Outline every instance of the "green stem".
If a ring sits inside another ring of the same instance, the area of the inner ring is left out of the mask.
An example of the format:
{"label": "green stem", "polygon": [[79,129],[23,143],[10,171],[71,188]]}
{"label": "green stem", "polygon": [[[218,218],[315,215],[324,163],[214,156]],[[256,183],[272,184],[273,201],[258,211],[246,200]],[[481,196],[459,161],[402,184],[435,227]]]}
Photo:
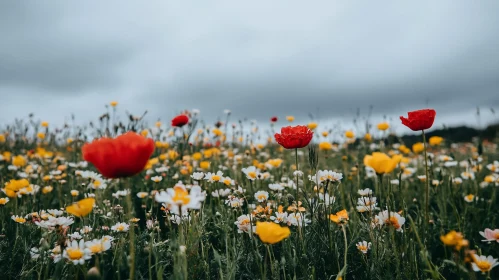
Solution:
{"label": "green stem", "polygon": [[129,279],[135,279],[135,229],[134,224],[132,220],[133,216],[131,193],[131,191],[127,196],[127,201],[128,215],[130,230],[129,228],[130,245],[129,243],[130,249],[129,254],[130,260],[129,258],[130,267],[129,274]]}
{"label": "green stem", "polygon": [[345,225],[342,225],[342,229],[344,237],[345,248],[344,257],[344,266],[342,270],[343,272],[344,270],[344,274],[342,275],[344,280],[346,280],[346,276],[347,260],[348,247],[347,240],[346,230]]}
{"label": "green stem", "polygon": [[424,153],[425,173],[425,177],[426,175],[425,184],[425,222],[423,223],[427,224],[429,220],[428,218],[429,210],[429,180],[428,171],[427,152],[427,147],[426,143],[425,134],[424,130],[422,130],[423,141],[424,149]]}
{"label": "green stem", "polygon": [[[299,180],[297,175],[296,178],[296,185],[295,200],[298,206],[298,201],[299,201],[298,197],[299,193],[299,185],[298,187]],[[299,150],[295,149],[295,155],[296,171],[300,170],[298,168],[298,155],[297,151]]]}

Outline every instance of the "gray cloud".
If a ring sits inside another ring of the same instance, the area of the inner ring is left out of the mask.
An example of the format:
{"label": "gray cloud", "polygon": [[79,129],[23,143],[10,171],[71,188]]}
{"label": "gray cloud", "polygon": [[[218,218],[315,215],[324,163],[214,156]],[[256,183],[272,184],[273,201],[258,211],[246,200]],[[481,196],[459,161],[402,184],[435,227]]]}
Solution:
{"label": "gray cloud", "polygon": [[[499,7],[499,2],[490,0],[474,3],[463,1],[422,1],[413,4],[394,2],[389,4],[330,2],[319,5],[291,3],[287,1],[240,3],[143,3],[103,2],[69,3],[7,2],[0,4],[0,98],[0,121],[5,122],[33,111],[41,118],[56,122],[73,112],[83,120],[95,119],[103,106],[111,100],[119,100],[121,106],[138,113],[148,109],[152,118],[168,119],[184,108],[199,108],[210,122],[222,116],[222,109],[230,108],[237,119],[245,117],[265,121],[271,116],[296,115],[298,120],[307,121],[309,113],[332,124],[352,119],[358,107],[364,115],[372,104],[375,120],[381,120],[384,114],[394,120],[409,110],[429,106],[438,110],[437,125],[463,123],[474,124],[473,116],[476,106],[499,107],[499,20],[495,13]],[[493,121],[490,114],[483,118]],[[22,103],[23,111],[17,110]]]}

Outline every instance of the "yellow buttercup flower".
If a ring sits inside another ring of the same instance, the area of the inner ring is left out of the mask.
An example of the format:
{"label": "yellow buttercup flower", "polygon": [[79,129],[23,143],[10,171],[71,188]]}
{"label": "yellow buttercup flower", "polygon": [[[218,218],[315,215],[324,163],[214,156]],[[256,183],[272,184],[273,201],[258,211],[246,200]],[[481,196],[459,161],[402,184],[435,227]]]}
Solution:
{"label": "yellow buttercup flower", "polygon": [[392,157],[390,157],[384,153],[379,152],[375,152],[371,155],[366,155],[364,158],[364,164],[374,169],[377,174],[382,174],[391,173],[396,167],[403,157],[400,155],[395,155]]}
{"label": "yellow buttercup flower", "polygon": [[36,150],[36,155],[37,155],[41,158],[49,158],[53,157],[53,153],[46,150],[46,149],[39,147]]}
{"label": "yellow buttercup flower", "polygon": [[12,165],[13,165],[17,167],[21,167],[25,166],[27,162],[25,157],[18,155],[19,156],[14,156],[12,159]]}
{"label": "yellow buttercup flower", "polygon": [[332,149],[333,147],[331,143],[329,142],[324,142],[326,141],[319,143],[319,148],[320,150],[324,150],[327,151]]}
{"label": "yellow buttercup flower", "polygon": [[41,121],[41,126],[44,127],[48,127],[49,125],[49,123],[45,121],[43,121],[42,123]]}
{"label": "yellow buttercup flower", "polygon": [[46,186],[42,188],[42,193],[45,194],[52,192],[53,188],[52,186]]}
{"label": "yellow buttercup flower", "polygon": [[2,153],[2,155],[4,159],[6,162],[10,162],[11,161],[11,157],[12,157],[10,152],[6,151]]}
{"label": "yellow buttercup flower", "polygon": [[433,136],[429,138],[429,144],[432,146],[436,146],[440,145],[443,141],[443,138],[438,136]]}
{"label": "yellow buttercup flower", "polygon": [[212,131],[215,136],[222,136],[223,134],[223,133],[220,129],[214,128]]}
{"label": "yellow buttercup flower", "polygon": [[118,102],[117,101],[114,101],[110,102],[110,104],[112,107],[116,107],[118,104]]}
{"label": "yellow buttercup flower", "polygon": [[267,162],[267,164],[273,167],[280,167],[283,161],[282,159],[269,159]]}
{"label": "yellow buttercup flower", "polygon": [[0,134],[0,143],[2,143],[6,142],[6,138],[4,134]]}
{"label": "yellow buttercup flower", "polygon": [[311,130],[313,130],[319,125],[315,122],[311,122],[307,124],[307,127]]}
{"label": "yellow buttercup flower", "polygon": [[149,131],[145,129],[141,131],[140,134],[145,137],[147,136],[149,132],[147,132]]}
{"label": "yellow buttercup flower", "polygon": [[160,148],[167,149],[169,148],[169,143],[167,142],[156,141],[155,144],[156,148]]}
{"label": "yellow buttercup flower", "polygon": [[399,147],[399,151],[400,151],[405,154],[411,153],[410,152],[411,150],[404,145],[402,145]]}
{"label": "yellow buttercup flower", "polygon": [[291,233],[289,227],[282,227],[276,223],[270,222],[256,222],[256,229],[255,234],[257,234],[262,242],[270,244],[275,244],[279,242],[288,237]]}
{"label": "yellow buttercup flower", "polygon": [[[152,169],[154,166],[155,165],[159,163],[159,159],[156,157],[157,158],[153,158],[149,159],[145,167],[144,166],[144,170]],[[162,154],[160,157],[161,158]]]}
{"label": "yellow buttercup flower", "polygon": [[213,156],[213,151],[210,149],[206,149],[208,150],[203,151],[203,154],[204,158],[211,158],[212,154]]}
{"label": "yellow buttercup flower", "polygon": [[199,167],[202,169],[206,170],[210,168],[210,162],[208,161],[202,161],[201,163],[200,161]]}
{"label": "yellow buttercup flower", "polygon": [[372,139],[372,137],[370,133],[366,133],[364,136],[364,140],[368,142],[370,142]]}
{"label": "yellow buttercup flower", "polygon": [[202,154],[198,152],[197,152],[193,154],[192,155],[192,159],[198,161],[202,158]]}
{"label": "yellow buttercup flower", "polygon": [[73,215],[78,217],[82,217],[87,216],[93,209],[94,204],[95,206],[95,199],[93,198],[85,198],[71,205],[66,207],[66,212]]}
{"label": "yellow buttercup flower", "polygon": [[378,124],[377,125],[378,130],[384,131],[388,129],[389,129],[390,125],[386,122],[382,122]]}
{"label": "yellow buttercup flower", "polygon": [[286,116],[286,120],[289,122],[293,122],[295,119],[295,117],[293,116]]}
{"label": "yellow buttercup flower", "polygon": [[345,132],[345,137],[351,139],[353,139],[355,136],[354,132],[350,130],[349,130]]}
{"label": "yellow buttercup flower", "polygon": [[345,209],[340,211],[335,214],[331,214],[329,218],[331,218],[329,219],[337,224],[345,223],[349,220],[348,213]]}
{"label": "yellow buttercup flower", "polygon": [[3,190],[7,196],[12,198],[16,196],[19,191],[25,188],[29,187],[30,184],[29,184],[28,180],[24,179],[18,180],[11,179],[8,183],[7,182],[4,189]]}
{"label": "yellow buttercup flower", "polygon": [[177,158],[178,156],[179,158],[179,153],[174,150],[169,150],[168,152],[168,156],[170,160],[173,160]]}
{"label": "yellow buttercup flower", "polygon": [[447,246],[452,247],[459,251],[462,247],[468,246],[469,243],[468,240],[464,239],[464,236],[460,233],[453,230],[451,231],[445,235],[440,236],[440,240]]}
{"label": "yellow buttercup flower", "polygon": [[39,139],[44,139],[45,137],[45,133],[41,132],[39,132],[38,131],[37,136]]}
{"label": "yellow buttercup flower", "polygon": [[420,142],[413,144],[412,149],[413,152],[417,154],[422,152],[423,150],[424,152],[424,144]]}
{"label": "yellow buttercup flower", "polygon": [[327,137],[329,134],[329,132],[327,131],[323,131],[322,134],[323,137]]}

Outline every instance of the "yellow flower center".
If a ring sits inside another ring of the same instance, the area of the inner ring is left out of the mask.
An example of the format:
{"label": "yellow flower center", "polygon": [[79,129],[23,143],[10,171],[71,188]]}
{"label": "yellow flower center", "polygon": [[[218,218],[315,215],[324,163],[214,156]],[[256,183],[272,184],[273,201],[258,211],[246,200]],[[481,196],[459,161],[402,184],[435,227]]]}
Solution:
{"label": "yellow flower center", "polygon": [[99,253],[103,251],[103,248],[101,243],[96,243],[98,244],[95,244],[89,247],[90,251],[95,254],[95,253]]}
{"label": "yellow flower center", "polygon": [[265,194],[261,194],[258,196],[258,200],[266,200],[266,198],[267,198]]}
{"label": "yellow flower center", "polygon": [[243,225],[247,225],[251,222],[250,221],[249,219],[246,219],[242,220],[240,224]]}
{"label": "yellow flower center", "polygon": [[116,229],[118,230],[116,231],[124,231],[125,227],[123,224],[119,224],[121,225],[118,225]]}
{"label": "yellow flower center", "polygon": [[496,232],[493,236],[494,238],[499,240],[499,232]]}
{"label": "yellow flower center", "polygon": [[248,176],[253,179],[255,179],[257,176],[256,172],[255,172],[251,171],[253,172],[248,172]]}
{"label": "yellow flower center", "polygon": [[231,180],[229,179],[224,179],[224,181],[223,181],[225,185],[230,185],[231,184]]}
{"label": "yellow flower center", "polygon": [[367,250],[367,246],[361,245],[360,246],[359,244],[358,249],[362,251],[366,251]]}
{"label": "yellow flower center", "polygon": [[490,270],[491,268],[491,264],[486,260],[481,261],[481,260],[479,261],[475,261],[475,263],[482,272],[486,272]]}
{"label": "yellow flower center", "polygon": [[181,187],[175,186],[174,188],[175,194],[174,192],[173,200],[175,203],[179,203],[184,205],[189,203],[190,202],[190,198],[188,193],[185,189]]}
{"label": "yellow flower center", "polygon": [[23,218],[21,217],[17,217],[16,216],[15,221],[19,223],[23,223],[27,221]]}
{"label": "yellow flower center", "polygon": [[471,194],[466,196],[467,200],[471,200],[469,201],[473,200],[474,197],[475,196]]}
{"label": "yellow flower center", "polygon": [[66,249],[66,250],[68,257],[72,260],[78,260],[82,258],[84,254],[82,250],[78,249],[70,248]]}
{"label": "yellow flower center", "polygon": [[399,229],[400,228],[400,224],[398,223],[398,219],[395,217],[391,217],[384,222],[390,224],[396,229]]}
{"label": "yellow flower center", "polygon": [[218,181],[216,182],[220,181],[221,177],[218,175],[213,175],[212,178],[213,181]]}

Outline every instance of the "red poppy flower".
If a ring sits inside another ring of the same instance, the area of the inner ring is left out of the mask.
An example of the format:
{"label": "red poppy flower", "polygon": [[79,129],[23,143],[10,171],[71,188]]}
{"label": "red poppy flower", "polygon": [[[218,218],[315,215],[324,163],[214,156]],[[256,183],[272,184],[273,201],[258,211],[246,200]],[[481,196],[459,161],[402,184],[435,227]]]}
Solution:
{"label": "red poppy flower", "polygon": [[178,115],[172,119],[172,126],[175,127],[181,127],[185,125],[189,122],[189,117],[186,115]]}
{"label": "red poppy flower", "polygon": [[278,118],[275,116],[274,115],[271,119],[270,118],[271,122],[273,122],[273,123],[278,121]]}
{"label": "red poppy flower", "polygon": [[408,118],[402,117],[404,116],[400,116],[402,123],[403,124],[408,127],[412,130],[414,131],[418,131],[428,129],[432,126],[436,115],[436,111],[433,109],[421,109],[423,110],[411,111],[413,112],[408,112]]}
{"label": "red poppy flower", "polygon": [[277,142],[283,147],[287,149],[291,149],[302,148],[308,145],[312,139],[314,133],[306,126],[299,126],[301,125],[293,127],[289,126],[281,128],[281,134],[277,133],[274,135]]}
{"label": "red poppy flower", "polygon": [[118,178],[132,176],[142,171],[146,165],[150,157],[154,150],[155,145],[153,140],[142,136],[133,132],[128,132],[113,139],[105,137],[95,140],[91,143],[87,143],[82,147],[83,159],[92,163],[104,177],[111,178]]}

